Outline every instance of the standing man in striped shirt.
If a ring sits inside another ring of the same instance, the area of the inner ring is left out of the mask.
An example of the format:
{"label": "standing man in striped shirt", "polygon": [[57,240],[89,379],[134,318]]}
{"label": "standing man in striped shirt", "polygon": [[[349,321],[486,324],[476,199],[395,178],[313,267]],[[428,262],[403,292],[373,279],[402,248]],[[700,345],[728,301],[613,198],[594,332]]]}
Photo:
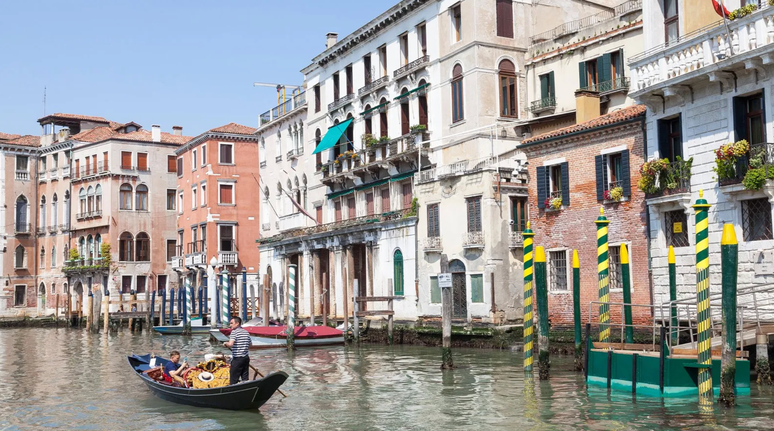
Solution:
{"label": "standing man in striped shirt", "polygon": [[251,340],[248,332],[241,327],[242,321],[240,317],[232,317],[228,324],[231,329],[230,340],[222,344],[232,350],[232,359],[230,367],[230,385],[238,384],[240,377],[243,382],[249,380],[249,363],[250,361],[248,353],[251,345]]}

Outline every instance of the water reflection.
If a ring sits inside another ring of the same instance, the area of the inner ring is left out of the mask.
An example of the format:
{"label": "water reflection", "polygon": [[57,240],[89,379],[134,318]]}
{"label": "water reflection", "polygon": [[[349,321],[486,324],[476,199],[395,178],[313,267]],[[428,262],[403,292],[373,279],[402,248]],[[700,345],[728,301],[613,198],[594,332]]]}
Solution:
{"label": "water reflection", "polygon": [[230,412],[181,406],[156,399],[125,364],[127,353],[164,352],[180,349],[193,363],[206,354],[223,350],[203,337],[174,337],[134,335],[126,331],[107,336],[60,328],[56,329],[13,329],[0,331],[0,429],[130,429],[147,430],[188,429],[417,429],[595,429],[705,429],[709,427],[741,429],[770,429],[774,419],[774,389],[753,387],[751,396],[738,398],[740,405],[729,411],[715,405],[708,416],[701,416],[695,399],[636,398],[625,391],[609,392],[604,388],[584,386],[583,376],[572,372],[572,358],[554,357],[550,381],[525,378],[519,353],[481,350],[455,350],[455,371],[440,371],[441,354],[438,348],[364,346],[347,348],[302,349],[290,355],[285,351],[253,352],[252,363],[265,373],[284,369],[291,376],[283,387],[289,398],[276,395],[258,412]]}

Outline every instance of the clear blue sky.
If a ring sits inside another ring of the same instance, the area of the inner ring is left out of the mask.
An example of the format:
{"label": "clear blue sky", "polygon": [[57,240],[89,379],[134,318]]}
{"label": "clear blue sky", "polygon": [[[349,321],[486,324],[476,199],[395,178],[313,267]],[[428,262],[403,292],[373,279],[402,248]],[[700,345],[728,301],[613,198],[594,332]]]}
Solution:
{"label": "clear blue sky", "polygon": [[288,0],[284,1],[254,0],[204,1],[200,0],[62,1],[8,1],[2,8],[0,78],[0,132],[37,135],[41,132],[36,120],[43,115],[43,88],[47,87],[47,113],[60,112],[99,116],[118,122],[136,121],[148,130],[152,124],[160,124],[163,131],[171,132],[172,125],[183,126],[185,135],[193,136],[214,127],[233,122],[256,127],[258,115],[276,105],[276,89],[253,87],[255,81],[301,84],[303,76],[299,71],[324,49],[326,32],[334,31],[342,38],[396,4],[398,0]]}

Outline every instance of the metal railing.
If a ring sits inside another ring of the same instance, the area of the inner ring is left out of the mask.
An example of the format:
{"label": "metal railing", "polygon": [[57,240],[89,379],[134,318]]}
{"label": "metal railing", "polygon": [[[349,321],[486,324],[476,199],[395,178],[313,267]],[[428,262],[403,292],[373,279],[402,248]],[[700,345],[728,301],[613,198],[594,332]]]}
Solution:
{"label": "metal railing", "polygon": [[427,251],[441,251],[443,248],[442,243],[442,239],[439,235],[438,237],[428,237],[424,238],[423,250]]}
{"label": "metal railing", "polygon": [[358,91],[358,95],[361,97],[386,85],[389,81],[389,76],[385,75],[385,76],[381,77],[362,87]]}
{"label": "metal railing", "polygon": [[205,244],[204,240],[198,240],[196,241],[187,243],[187,254],[202,253],[205,251]]}
{"label": "metal railing", "polygon": [[260,125],[263,125],[270,122],[272,117],[271,116],[271,111],[267,111],[259,116],[259,119]]}
{"label": "metal railing", "polygon": [[425,55],[395,70],[393,74],[394,79],[397,79],[425,67],[429,61],[429,55]]}
{"label": "metal railing", "polygon": [[629,0],[615,7],[612,11],[607,10],[576,20],[564,23],[550,30],[542,32],[530,37],[530,44],[534,44],[542,41],[554,39],[566,35],[576,33],[583,29],[591,27],[610,19],[638,10],[642,8],[642,0]]}
{"label": "metal railing", "polygon": [[386,143],[379,143],[365,149],[348,153],[343,153],[334,160],[321,165],[321,169],[324,182],[333,181],[336,176],[340,174],[345,175],[349,172],[355,170],[359,174],[366,175],[366,170],[358,169],[380,161],[410,158],[413,160],[416,156],[417,147],[415,134],[410,133],[391,140]]}
{"label": "metal railing", "polygon": [[581,88],[580,90],[589,91],[593,91],[601,93],[607,93],[615,91],[623,91],[629,89],[630,81],[629,77],[622,76],[603,82],[595,84],[592,84],[586,87]]}
{"label": "metal railing", "polygon": [[328,111],[332,111],[339,108],[344,106],[352,102],[355,98],[355,94],[353,93],[341,97],[328,105]]}
{"label": "metal railing", "polygon": [[691,180],[692,159],[685,160],[679,159],[670,163],[664,171],[658,173],[654,181],[654,190],[650,192],[646,192],[646,197],[655,197],[670,193],[686,193],[691,191]]}
{"label": "metal railing", "polygon": [[530,112],[535,113],[554,108],[556,107],[556,98],[553,96],[548,97],[533,101],[530,105]]}
{"label": "metal railing", "polygon": [[727,185],[740,183],[750,169],[762,169],[763,177],[768,179],[770,175],[774,175],[774,147],[774,143],[760,143],[751,145],[748,153],[738,158],[734,166],[734,175],[730,177],[719,177],[719,185]]}

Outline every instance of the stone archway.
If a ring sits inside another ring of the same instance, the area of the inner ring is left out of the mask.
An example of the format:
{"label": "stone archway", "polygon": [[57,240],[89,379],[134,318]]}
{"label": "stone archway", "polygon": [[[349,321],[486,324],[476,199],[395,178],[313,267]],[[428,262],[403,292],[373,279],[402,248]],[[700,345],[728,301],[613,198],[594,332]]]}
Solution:
{"label": "stone archway", "polygon": [[456,258],[449,263],[449,271],[452,275],[452,317],[455,319],[467,319],[467,297],[466,274],[466,269],[464,263]]}

